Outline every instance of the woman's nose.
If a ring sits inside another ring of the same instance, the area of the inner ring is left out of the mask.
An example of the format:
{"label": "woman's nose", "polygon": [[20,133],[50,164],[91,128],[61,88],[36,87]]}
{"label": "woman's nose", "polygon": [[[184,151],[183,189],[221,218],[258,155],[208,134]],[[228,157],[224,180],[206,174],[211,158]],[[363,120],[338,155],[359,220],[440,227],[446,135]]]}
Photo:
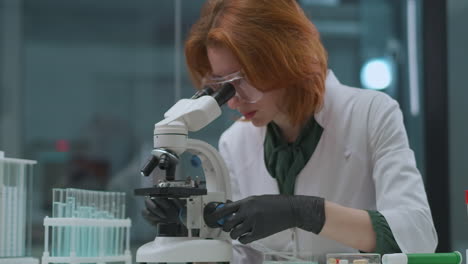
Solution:
{"label": "woman's nose", "polygon": [[234,110],[236,110],[239,105],[240,102],[238,97],[237,95],[233,97],[228,101],[228,107]]}

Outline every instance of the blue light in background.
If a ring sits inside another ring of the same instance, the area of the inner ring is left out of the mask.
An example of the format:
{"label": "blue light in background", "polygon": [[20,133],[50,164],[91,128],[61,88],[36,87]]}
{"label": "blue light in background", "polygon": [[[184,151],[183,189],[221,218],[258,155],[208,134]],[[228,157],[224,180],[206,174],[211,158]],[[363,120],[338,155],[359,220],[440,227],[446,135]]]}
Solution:
{"label": "blue light in background", "polygon": [[393,80],[393,74],[392,70],[391,63],[388,58],[372,58],[365,63],[361,70],[360,78],[362,84],[364,88],[378,90],[382,90],[388,88],[391,84]]}
{"label": "blue light in background", "polygon": [[327,6],[335,6],[339,4],[340,0],[300,0],[300,3],[306,6],[320,5]]}

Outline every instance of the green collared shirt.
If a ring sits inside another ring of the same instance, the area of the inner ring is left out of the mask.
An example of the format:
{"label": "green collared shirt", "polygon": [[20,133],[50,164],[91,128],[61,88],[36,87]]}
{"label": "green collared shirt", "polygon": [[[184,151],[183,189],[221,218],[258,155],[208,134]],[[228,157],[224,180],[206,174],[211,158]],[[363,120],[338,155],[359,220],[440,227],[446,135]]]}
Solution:
{"label": "green collared shirt", "polygon": [[319,141],[323,131],[323,129],[316,121],[313,116],[306,124],[301,131],[296,141],[292,143],[288,143],[284,138],[279,127],[274,122],[270,122],[267,126],[267,130],[264,143],[264,157],[266,167],[271,176],[277,180],[280,194],[294,194],[296,178],[312,155]]}

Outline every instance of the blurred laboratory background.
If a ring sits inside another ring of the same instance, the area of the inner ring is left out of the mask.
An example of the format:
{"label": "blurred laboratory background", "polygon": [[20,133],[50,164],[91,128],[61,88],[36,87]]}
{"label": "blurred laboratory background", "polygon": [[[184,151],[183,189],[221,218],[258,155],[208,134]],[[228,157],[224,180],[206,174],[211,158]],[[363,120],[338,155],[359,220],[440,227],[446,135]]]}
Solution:
{"label": "blurred laboratory background", "polygon": [[[0,0],[0,148],[10,157],[38,160],[34,177],[32,221],[33,241],[36,257],[41,256],[44,235],[43,218],[51,213],[52,188],[78,188],[127,192],[127,214],[132,220],[132,246],[138,246],[154,237],[156,230],[141,218],[142,198],[133,196],[134,189],[145,185],[138,171],[152,147],[153,126],[178,99],[191,96],[194,92],[185,64],[183,51],[184,41],[192,25],[198,17],[204,0]],[[317,26],[329,55],[329,65],[341,82],[352,86],[383,91],[399,102],[403,112],[411,146],[415,152],[419,168],[423,175],[439,237],[439,251],[463,250],[468,248],[468,219],[463,190],[468,190],[468,90],[464,78],[468,73],[468,0],[298,0],[310,18]],[[240,115],[226,108],[222,117],[200,132],[194,133],[192,137],[204,140],[216,147],[220,135]],[[187,162],[179,172],[186,176],[202,173]]]}

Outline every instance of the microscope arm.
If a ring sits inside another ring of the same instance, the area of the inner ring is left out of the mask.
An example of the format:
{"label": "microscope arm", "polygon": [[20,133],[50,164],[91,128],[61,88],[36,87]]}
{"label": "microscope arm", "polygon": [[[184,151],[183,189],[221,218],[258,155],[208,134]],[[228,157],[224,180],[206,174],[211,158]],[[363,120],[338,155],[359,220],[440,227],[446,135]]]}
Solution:
{"label": "microscope arm", "polygon": [[225,163],[218,151],[208,143],[198,140],[193,139],[189,139],[188,142],[187,151],[199,157],[202,163],[206,181],[206,185],[208,192],[224,192],[225,196],[225,200],[224,201],[232,199],[231,195],[231,188],[229,180],[229,172]]}

